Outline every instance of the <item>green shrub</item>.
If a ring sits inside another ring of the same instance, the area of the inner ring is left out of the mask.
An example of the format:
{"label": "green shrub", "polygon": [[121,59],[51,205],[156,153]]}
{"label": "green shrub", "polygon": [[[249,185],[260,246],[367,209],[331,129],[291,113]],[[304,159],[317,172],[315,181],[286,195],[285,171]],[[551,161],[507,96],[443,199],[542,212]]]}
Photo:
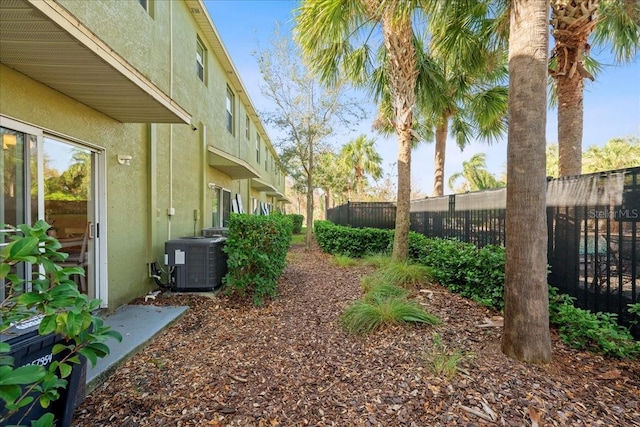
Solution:
{"label": "green shrub", "polygon": [[409,249],[408,253],[409,259],[414,260],[418,260],[422,259],[425,255],[428,248],[428,244],[430,239],[422,234],[413,231],[409,231]]}
{"label": "green shrub", "polygon": [[613,313],[594,313],[574,306],[573,303],[575,299],[565,294],[559,294],[557,288],[549,287],[549,302],[550,324],[557,327],[563,342],[574,348],[602,353],[608,355],[623,358],[634,358],[640,355],[640,342],[635,341],[629,330],[617,323],[617,315]]}
{"label": "green shrub", "polygon": [[364,335],[375,331],[384,326],[393,324],[422,323],[434,325],[440,323],[439,319],[426,311],[416,303],[402,298],[386,298],[382,296],[377,297],[373,296],[370,300],[357,300],[347,308],[340,319],[340,323],[344,330],[351,334],[359,334]]}
{"label": "green shrub", "polygon": [[277,215],[263,216],[240,214],[232,214],[229,225],[229,235],[225,245],[225,251],[228,255],[228,272],[224,280],[229,294],[236,293],[241,296],[251,296],[255,305],[263,305],[265,297],[277,297],[277,280],[284,270],[293,228],[291,218],[284,215]]}
{"label": "green shrub", "polygon": [[322,251],[335,255],[336,254],[344,255],[357,258],[361,258],[369,254],[378,253],[388,251],[391,246],[393,239],[393,231],[371,228],[355,228],[340,226],[334,224],[328,221],[315,221],[314,226],[314,231],[318,244]]}
{"label": "green shrub", "polygon": [[292,220],[293,229],[292,232],[294,234],[301,234],[304,217],[303,215],[299,214],[290,214],[288,215]]}
{"label": "green shrub", "polygon": [[[430,267],[431,278],[451,290],[492,309],[503,310],[505,252],[503,247],[489,245],[479,249],[472,244],[450,239],[428,238],[416,232],[409,232],[409,258],[415,262]],[[314,224],[317,242],[323,251],[333,254],[339,254],[355,257],[364,257],[371,254],[388,253],[393,244],[393,230],[386,230],[367,228],[358,229],[336,225],[328,221],[316,221]]]}
{"label": "green shrub", "polygon": [[[101,318],[93,314],[100,306],[100,299],[90,299],[81,293],[70,276],[76,274],[85,274],[81,267],[63,268],[58,263],[64,261],[68,255],[59,251],[61,246],[57,239],[47,235],[50,226],[43,221],[38,221],[34,226],[20,225],[16,228],[0,223],[0,228],[20,231],[3,237],[11,242],[0,250],[0,280],[6,291],[5,299],[0,302],[0,333],[5,333],[14,324],[41,315],[38,331],[39,336],[57,335],[63,340],[53,345],[52,353],[60,356],[46,367],[37,365],[14,366],[14,359],[11,355],[11,345],[7,342],[0,342],[0,401],[3,407],[0,417],[0,424],[4,425],[11,416],[24,408],[28,408],[23,420],[33,425],[52,425],[55,416],[51,413],[45,413],[36,422],[28,413],[38,405],[45,409],[60,396],[60,390],[66,388],[74,365],[82,363],[81,357],[86,358],[94,367],[98,358],[102,358],[109,354],[109,349],[105,342],[109,337],[121,341],[121,335],[104,324]],[[24,262],[40,268],[32,268],[32,279],[28,282],[18,277],[12,270],[13,265]]]}
{"label": "green shrub", "polygon": [[632,304],[628,304],[629,309],[628,310],[630,314],[634,317],[631,322],[634,325],[638,324],[640,320],[640,302]]}
{"label": "green shrub", "polygon": [[425,246],[419,252],[419,262],[430,267],[434,279],[453,292],[458,293],[483,305],[496,310],[502,310],[504,306],[504,283],[505,251],[503,247],[489,245],[479,249],[472,244],[450,239],[441,239],[436,238],[424,240]]}

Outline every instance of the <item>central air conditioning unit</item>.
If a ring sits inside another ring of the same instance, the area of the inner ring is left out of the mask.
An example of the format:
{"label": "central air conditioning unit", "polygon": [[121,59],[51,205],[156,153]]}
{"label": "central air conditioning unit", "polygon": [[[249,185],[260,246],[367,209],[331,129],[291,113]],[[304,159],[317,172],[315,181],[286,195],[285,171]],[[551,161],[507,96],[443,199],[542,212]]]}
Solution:
{"label": "central air conditioning unit", "polygon": [[223,249],[226,238],[222,237],[211,238],[198,236],[196,237],[186,237],[165,241],[165,264],[171,268],[171,288],[177,291],[197,291],[212,290],[222,285],[222,280],[227,272],[227,256]]}
{"label": "central air conditioning unit", "polygon": [[201,235],[205,237],[218,237],[222,236],[224,237],[228,237],[228,231],[229,231],[228,227],[213,227],[209,228],[205,228],[201,230]]}

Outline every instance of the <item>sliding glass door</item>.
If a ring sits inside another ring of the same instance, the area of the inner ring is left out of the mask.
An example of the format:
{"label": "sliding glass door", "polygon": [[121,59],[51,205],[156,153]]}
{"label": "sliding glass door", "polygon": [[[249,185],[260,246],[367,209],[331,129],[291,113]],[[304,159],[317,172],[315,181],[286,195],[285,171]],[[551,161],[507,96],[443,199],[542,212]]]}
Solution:
{"label": "sliding glass door", "polygon": [[[0,247],[6,246],[10,240],[10,236],[16,232],[7,225],[15,225],[30,222],[32,215],[32,205],[37,212],[37,203],[33,203],[32,197],[34,193],[30,187],[33,181],[30,175],[31,153],[35,151],[37,140],[36,136],[0,126],[0,138],[2,145],[0,152],[0,184],[2,191],[0,198],[0,228],[4,231],[0,237]],[[18,275],[22,279],[28,279],[30,274],[27,265],[20,263],[11,266],[11,272]],[[4,283],[0,283],[0,301],[9,293],[10,289]]]}
{"label": "sliding glass door", "polygon": [[95,229],[94,186],[94,155],[90,149],[46,136],[43,141],[43,193],[45,220],[52,226],[51,233],[61,242],[63,251],[69,253],[69,257],[62,265],[67,266],[76,266],[83,267],[86,273],[85,277],[79,276],[74,279],[83,293],[90,293],[93,287]]}
{"label": "sliding glass door", "polygon": [[[0,155],[0,184],[3,190],[0,200],[0,224],[7,231],[7,225],[32,224],[39,219],[47,221],[52,227],[49,233],[58,239],[69,256],[62,266],[79,266],[85,269],[86,275],[73,278],[81,291],[92,297],[104,297],[106,291],[97,286],[103,259],[106,246],[100,243],[100,201],[98,196],[103,174],[99,160],[101,152],[81,144],[45,134],[40,130],[0,116],[0,137],[2,144]],[[21,278],[29,278],[31,266],[20,264],[12,267]],[[4,299],[9,291],[2,282],[0,288],[0,298]],[[3,233],[0,245],[6,245],[10,235]]]}

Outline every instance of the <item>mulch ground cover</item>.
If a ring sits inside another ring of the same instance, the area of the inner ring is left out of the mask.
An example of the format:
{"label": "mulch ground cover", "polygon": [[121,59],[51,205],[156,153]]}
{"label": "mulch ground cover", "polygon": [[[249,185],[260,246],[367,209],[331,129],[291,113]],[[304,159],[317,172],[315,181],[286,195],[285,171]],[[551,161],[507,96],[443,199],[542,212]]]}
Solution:
{"label": "mulch ground cover", "polygon": [[[502,327],[499,316],[437,285],[429,285],[413,296],[444,323],[438,326],[393,326],[364,337],[345,334],[339,324],[339,316],[350,302],[363,296],[359,280],[373,271],[370,266],[338,267],[329,256],[316,249],[309,253],[298,245],[289,250],[288,267],[279,282],[280,297],[256,308],[248,302],[218,294],[212,297],[190,294],[165,294],[147,302],[136,300],[138,304],[189,305],[191,310],[152,343],[120,367],[105,383],[92,392],[75,411],[73,427],[124,426],[495,426],[640,426],[640,362],[608,358],[567,348],[553,333],[554,359],[546,366],[527,365],[505,357],[500,349]],[[454,377],[433,373],[432,364],[435,354],[449,354],[456,350],[464,356]],[[434,351],[435,333],[442,339]]]}

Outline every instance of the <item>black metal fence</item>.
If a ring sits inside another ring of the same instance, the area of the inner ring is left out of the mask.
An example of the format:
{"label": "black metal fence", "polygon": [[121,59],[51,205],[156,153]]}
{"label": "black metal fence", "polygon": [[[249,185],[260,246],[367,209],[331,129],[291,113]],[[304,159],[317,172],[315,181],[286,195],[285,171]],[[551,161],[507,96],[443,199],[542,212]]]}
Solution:
{"label": "black metal fence", "polygon": [[[617,313],[621,322],[628,325],[631,319],[627,305],[640,302],[640,167],[550,180],[547,187],[548,261],[551,268],[548,281],[551,285],[576,298],[576,305],[594,311]],[[415,200],[411,204],[411,229],[430,237],[455,238],[481,247],[488,244],[505,245],[507,237],[505,231],[506,189],[495,190]],[[350,203],[328,211],[328,219],[337,224],[361,227],[394,228],[395,206],[390,203]],[[639,336],[640,328],[636,327],[634,333]]]}
{"label": "black metal fence", "polygon": [[395,203],[387,202],[347,202],[347,204],[327,210],[327,219],[336,224],[342,225],[346,225],[357,228],[369,227],[387,229],[395,229],[395,220],[396,210]]}

